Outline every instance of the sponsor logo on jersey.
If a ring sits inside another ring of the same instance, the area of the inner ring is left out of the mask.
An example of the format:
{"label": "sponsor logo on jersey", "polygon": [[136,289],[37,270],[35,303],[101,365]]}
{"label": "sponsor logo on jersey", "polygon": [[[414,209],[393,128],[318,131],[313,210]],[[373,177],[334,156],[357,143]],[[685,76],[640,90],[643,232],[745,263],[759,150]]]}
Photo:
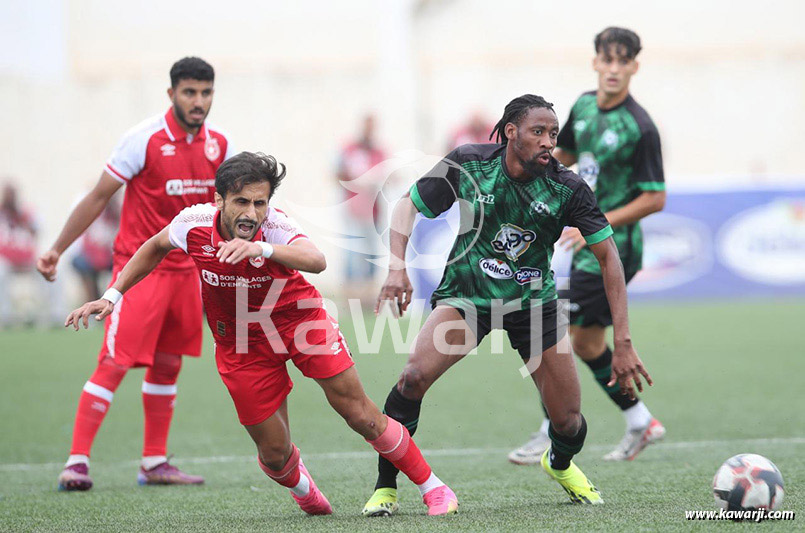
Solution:
{"label": "sponsor logo on jersey", "polygon": [[204,148],[206,157],[211,161],[215,161],[220,157],[221,153],[220,147],[216,138],[212,137],[207,137]]}
{"label": "sponsor logo on jersey", "polygon": [[491,243],[493,248],[496,252],[505,254],[510,260],[515,260],[524,253],[526,252],[530,245],[536,238],[536,232],[529,230],[525,230],[513,224],[506,223],[501,226],[494,239]]}
{"label": "sponsor logo on jersey", "polygon": [[476,196],[476,200],[481,203],[490,204],[494,204],[494,202],[495,198],[493,194],[484,195],[479,193]]}
{"label": "sponsor logo on jersey", "polygon": [[579,120],[574,123],[573,127],[575,131],[579,133],[583,132],[586,127],[587,124],[585,120]]}
{"label": "sponsor logo on jersey", "polygon": [[591,152],[583,152],[579,154],[578,163],[578,171],[579,175],[594,192],[597,182],[597,178],[600,171],[600,167],[594,156]]}
{"label": "sponsor logo on jersey", "polygon": [[220,283],[218,275],[215,273],[204,269],[200,272],[202,272],[202,279],[207,283],[212,286],[219,286]]}
{"label": "sponsor logo on jersey", "polygon": [[618,135],[612,129],[607,129],[602,135],[602,141],[608,148],[613,149],[618,145],[619,139]]}
{"label": "sponsor logo on jersey", "polygon": [[160,149],[162,153],[162,156],[167,157],[176,155],[175,154],[175,146],[172,144],[168,143],[161,145]]}
{"label": "sponsor logo on jersey", "polygon": [[342,351],[341,344],[338,340],[331,345],[331,350],[335,356],[336,355]]}
{"label": "sponsor logo on jersey", "polygon": [[202,249],[202,254],[210,257],[215,256],[216,248],[210,245],[204,245],[200,248]]}
{"label": "sponsor logo on jersey", "polygon": [[166,181],[166,194],[170,196],[180,196],[184,194],[184,189],[183,180],[179,179],[175,179]]}
{"label": "sponsor logo on jersey", "polygon": [[537,214],[542,216],[546,216],[551,214],[551,210],[549,206],[543,202],[534,200],[530,205],[530,209]]}
{"label": "sponsor logo on jersey", "polygon": [[537,281],[542,279],[542,274],[541,270],[536,268],[530,267],[522,267],[514,273],[514,279],[518,284],[523,285],[528,284],[532,282]]}
{"label": "sponsor logo on jersey", "polygon": [[263,266],[265,262],[265,258],[261,256],[260,257],[252,258],[249,259],[249,263],[254,267],[259,268]]}
{"label": "sponsor logo on jersey", "polygon": [[510,279],[513,277],[513,273],[511,269],[504,261],[492,258],[484,258],[479,261],[480,269],[488,276],[494,279]]}

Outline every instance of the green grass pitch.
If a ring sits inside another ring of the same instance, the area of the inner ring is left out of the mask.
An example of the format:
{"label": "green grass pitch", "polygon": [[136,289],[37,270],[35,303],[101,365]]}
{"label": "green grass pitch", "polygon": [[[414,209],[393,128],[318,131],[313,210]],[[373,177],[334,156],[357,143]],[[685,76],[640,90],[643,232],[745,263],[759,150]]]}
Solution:
{"label": "green grass pitch", "polygon": [[[293,437],[314,477],[335,507],[333,517],[305,517],[286,492],[264,476],[255,463],[255,450],[244,430],[237,424],[234,409],[213,365],[208,338],[202,359],[186,359],[169,446],[178,466],[207,478],[203,487],[139,487],[135,482],[142,435],[142,411],[139,391],[143,370],[133,370],[119,389],[93,450],[92,467],[95,488],[88,493],[57,493],[55,480],[67,455],[75,407],[81,387],[94,366],[103,331],[0,331],[0,421],[0,531],[262,531],[573,530],[696,530],[743,527],[789,530],[805,520],[805,386],[805,300],[633,305],[632,326],[635,343],[657,384],[642,397],[669,431],[664,443],[648,448],[634,463],[610,464],[600,459],[623,435],[623,419],[582,365],[583,410],[589,424],[588,441],[577,462],[604,494],[606,505],[593,507],[571,506],[562,490],[538,468],[515,466],[506,462],[506,453],[535,429],[539,411],[533,383],[520,377],[517,354],[489,355],[488,344],[449,371],[426,396],[416,439],[439,476],[453,487],[461,502],[458,516],[429,519],[414,486],[400,478],[401,514],[387,519],[364,519],[359,513],[374,484],[376,463],[369,447],[332,412],[315,383],[292,371],[296,386],[289,401]],[[685,521],[684,510],[715,510],[710,484],[720,462],[741,451],[767,455],[781,469],[787,486],[783,508],[803,514],[794,521],[745,526],[726,523]],[[404,363],[403,355],[355,355],[357,366],[369,396],[381,405]],[[342,319],[342,328],[350,341],[354,327]]]}

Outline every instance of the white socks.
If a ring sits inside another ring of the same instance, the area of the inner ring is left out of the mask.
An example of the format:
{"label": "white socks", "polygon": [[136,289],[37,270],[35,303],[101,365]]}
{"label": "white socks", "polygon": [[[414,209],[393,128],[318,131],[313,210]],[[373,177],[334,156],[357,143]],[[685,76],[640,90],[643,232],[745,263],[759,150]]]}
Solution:
{"label": "white socks", "polygon": [[638,403],[622,412],[626,418],[627,431],[634,431],[640,429],[645,429],[650,423],[652,419],[652,415],[642,401],[638,401]]}
{"label": "white socks", "polygon": [[72,466],[76,464],[86,464],[89,468],[89,457],[85,455],[69,455],[66,463],[65,464],[65,468]]}
{"label": "white socks", "polygon": [[166,456],[144,456],[141,461],[141,465],[144,470],[150,470],[155,467],[167,461]]}
{"label": "white socks", "polygon": [[444,485],[444,484],[433,472],[429,477],[423,484],[417,485],[420,492],[423,497],[428,492],[434,489]]}
{"label": "white socks", "polygon": [[303,497],[308,495],[310,488],[310,483],[308,477],[302,472],[300,472],[300,477],[299,481],[296,486],[288,489],[294,494],[299,497]]}

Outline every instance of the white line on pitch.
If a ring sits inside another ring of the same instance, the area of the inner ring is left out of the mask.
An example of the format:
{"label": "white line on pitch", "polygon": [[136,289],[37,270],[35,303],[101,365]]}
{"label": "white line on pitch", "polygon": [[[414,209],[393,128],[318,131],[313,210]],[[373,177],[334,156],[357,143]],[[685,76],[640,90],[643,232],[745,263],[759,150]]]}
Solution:
{"label": "white line on pitch", "polygon": [[[789,438],[741,439],[723,440],[663,442],[654,444],[651,448],[672,449],[683,449],[717,447],[731,445],[759,446],[772,445],[798,445],[805,444],[805,437],[791,437]],[[509,452],[511,448],[449,448],[445,449],[428,449],[422,451],[426,457],[456,457],[492,454],[501,454]],[[175,462],[180,465],[244,462],[251,462],[256,460],[256,455],[237,455],[235,456],[216,456],[183,458]],[[305,453],[305,458],[315,460],[335,460],[364,459],[376,457],[376,453],[372,451],[351,451],[346,452]],[[63,463],[49,462],[51,463],[0,463],[0,471],[4,472],[58,469],[62,467]],[[128,467],[139,464],[138,459],[107,464],[103,464],[103,468],[117,468]],[[604,451],[610,449],[612,445],[589,445],[584,448],[585,451]]]}

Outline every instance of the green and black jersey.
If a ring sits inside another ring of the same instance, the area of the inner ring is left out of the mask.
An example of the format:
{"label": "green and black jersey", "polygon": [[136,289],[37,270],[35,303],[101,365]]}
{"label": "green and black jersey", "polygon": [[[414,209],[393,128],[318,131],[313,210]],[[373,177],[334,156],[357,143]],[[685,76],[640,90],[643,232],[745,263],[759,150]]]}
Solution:
{"label": "green and black jersey", "polygon": [[456,307],[462,307],[462,301],[469,301],[479,310],[489,309],[494,299],[505,303],[520,300],[520,309],[527,309],[556,299],[555,284],[550,266],[554,245],[566,225],[578,227],[589,244],[599,243],[612,235],[612,230],[596,203],[594,194],[581,178],[552,158],[545,176],[523,181],[514,180],[507,175],[505,167],[505,144],[469,144],[458,147],[411,187],[410,196],[418,211],[426,217],[433,218],[446,211],[456,202],[460,204],[461,228],[449,256],[441,282],[430,302],[448,301]]}
{"label": "green and black jersey", "polygon": [[[579,174],[594,191],[600,210],[607,212],[621,207],[632,201],[644,191],[660,191],[665,189],[660,140],[657,129],[647,112],[629,95],[623,103],[611,109],[603,110],[598,108],[595,90],[584,94],[574,103],[568,120],[560,131],[556,147],[577,156]],[[626,273],[635,273],[642,267],[642,233],[638,223],[614,228],[614,237]],[[573,268],[592,273],[601,274],[598,263],[590,249],[586,247],[574,255]]]}

